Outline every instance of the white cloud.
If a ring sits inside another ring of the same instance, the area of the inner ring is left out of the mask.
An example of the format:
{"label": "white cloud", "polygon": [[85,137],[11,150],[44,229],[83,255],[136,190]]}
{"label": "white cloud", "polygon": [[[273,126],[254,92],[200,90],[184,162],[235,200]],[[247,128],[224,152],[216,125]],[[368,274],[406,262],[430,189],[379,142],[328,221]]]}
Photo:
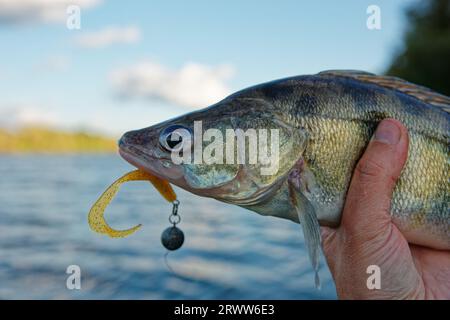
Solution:
{"label": "white cloud", "polygon": [[187,63],[178,70],[173,70],[159,64],[152,62],[142,62],[127,68],[114,71],[110,75],[110,80],[117,91],[122,95],[128,97],[139,97],[156,98],[171,103],[188,108],[197,107],[203,107],[216,102],[227,96],[231,92],[226,82],[234,73],[233,67],[226,65],[213,67],[196,63]]}
{"label": "white cloud", "polygon": [[94,32],[86,33],[77,37],[76,42],[80,47],[96,48],[105,47],[114,44],[126,44],[135,43],[139,41],[141,36],[140,30],[136,27],[132,26],[126,27],[107,27],[101,30]]}
{"label": "white cloud", "polygon": [[0,128],[14,129],[26,126],[34,125],[55,126],[58,122],[58,117],[52,112],[48,110],[34,106],[30,105],[14,105],[7,107],[2,107],[0,110]]}
{"label": "white cloud", "polygon": [[65,21],[67,18],[66,8],[70,5],[78,5],[82,10],[93,7],[101,3],[101,0],[0,0],[0,23],[22,23],[45,22],[58,22]]}

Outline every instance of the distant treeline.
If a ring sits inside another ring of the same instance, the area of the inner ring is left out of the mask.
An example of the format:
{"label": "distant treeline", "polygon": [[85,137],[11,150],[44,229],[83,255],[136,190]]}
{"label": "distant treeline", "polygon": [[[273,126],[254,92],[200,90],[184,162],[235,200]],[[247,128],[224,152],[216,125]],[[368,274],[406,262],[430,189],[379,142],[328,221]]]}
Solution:
{"label": "distant treeline", "polygon": [[387,71],[387,74],[403,78],[408,81],[428,87],[442,94],[450,96],[450,0],[430,0],[428,1],[416,1],[407,11],[408,26],[405,33],[403,43],[396,55]]}
{"label": "distant treeline", "polygon": [[0,153],[31,153],[35,152],[48,153],[82,153],[113,152],[117,150],[117,142],[113,139],[83,132],[69,132],[40,127],[27,127],[10,131],[0,128]]}

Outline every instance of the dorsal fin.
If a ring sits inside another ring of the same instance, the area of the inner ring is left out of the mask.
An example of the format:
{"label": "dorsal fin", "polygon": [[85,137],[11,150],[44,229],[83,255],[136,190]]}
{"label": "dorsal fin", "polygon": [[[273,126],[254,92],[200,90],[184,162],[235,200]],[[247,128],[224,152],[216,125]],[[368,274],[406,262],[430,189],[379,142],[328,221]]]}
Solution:
{"label": "dorsal fin", "polygon": [[329,70],[318,73],[321,75],[325,75],[345,77],[356,79],[365,82],[376,84],[385,88],[393,89],[414,97],[424,102],[438,107],[444,111],[450,114],[450,98],[423,86],[417,85],[399,78],[390,76],[380,76],[363,71],[353,70]]}

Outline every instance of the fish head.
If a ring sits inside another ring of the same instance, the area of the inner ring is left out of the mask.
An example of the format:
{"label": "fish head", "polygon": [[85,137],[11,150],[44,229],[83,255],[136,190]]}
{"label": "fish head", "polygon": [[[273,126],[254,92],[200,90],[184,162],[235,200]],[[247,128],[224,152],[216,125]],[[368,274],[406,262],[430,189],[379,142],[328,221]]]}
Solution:
{"label": "fish head", "polygon": [[125,133],[119,141],[119,150],[123,158],[140,169],[155,175],[197,195],[214,198],[221,201],[245,206],[260,201],[285,178],[290,168],[296,163],[304,148],[305,139],[302,131],[286,124],[277,114],[276,109],[269,101],[256,97],[232,96],[203,110],[195,111],[150,127]]}

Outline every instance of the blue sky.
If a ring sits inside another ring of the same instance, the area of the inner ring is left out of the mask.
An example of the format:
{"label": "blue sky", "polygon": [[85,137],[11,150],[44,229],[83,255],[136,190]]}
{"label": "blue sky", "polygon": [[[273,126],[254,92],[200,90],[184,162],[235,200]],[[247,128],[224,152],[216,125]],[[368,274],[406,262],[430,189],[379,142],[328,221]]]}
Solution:
{"label": "blue sky", "polygon": [[[69,30],[65,24],[66,15],[65,8],[53,8],[56,14],[49,16],[45,13],[51,9],[46,1],[34,0],[41,5],[36,9],[23,7],[11,9],[7,4],[16,0],[1,0],[0,5],[0,93],[0,125],[14,121],[43,121],[64,128],[87,128],[119,136],[123,131],[146,126],[189,111],[219,99],[223,95],[257,83],[294,75],[315,73],[327,69],[358,69],[380,73],[386,68],[394,52],[401,46],[402,34],[405,28],[404,9],[416,1],[370,1],[358,0],[336,1],[226,1],[112,1],[81,0],[81,30]],[[367,8],[372,3],[381,8],[381,30],[370,30],[366,28]],[[102,46],[96,44],[106,33],[113,37]],[[81,45],[83,36],[94,41],[93,45]],[[135,37],[121,34],[124,29],[135,31]],[[137,81],[139,90],[132,87]]]}

